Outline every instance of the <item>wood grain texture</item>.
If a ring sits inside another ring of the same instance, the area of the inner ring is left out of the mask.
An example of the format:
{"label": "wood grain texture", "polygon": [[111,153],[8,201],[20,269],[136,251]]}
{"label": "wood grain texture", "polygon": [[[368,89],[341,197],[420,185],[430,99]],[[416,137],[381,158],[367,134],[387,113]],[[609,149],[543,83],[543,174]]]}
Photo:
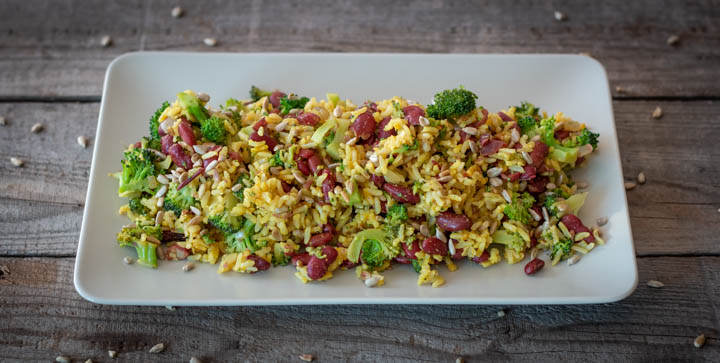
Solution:
{"label": "wood grain texture", "polygon": [[[19,360],[48,361],[61,354],[79,360],[107,361],[106,350],[119,350],[118,361],[187,361],[193,355],[206,362],[249,361],[296,361],[299,354],[313,354],[318,362],[359,361],[451,362],[461,355],[469,362],[518,360],[523,361],[571,360],[629,362],[634,361],[713,361],[720,355],[718,340],[720,288],[720,257],[658,257],[639,259],[640,285],[634,295],[619,303],[596,305],[557,306],[355,306],[215,307],[183,307],[170,311],[162,307],[102,306],[82,301],[72,286],[73,258],[0,258],[0,264],[10,272],[0,277],[0,321],[0,361]],[[707,344],[701,349],[693,348],[692,341],[700,332],[707,336]],[[146,351],[160,341],[168,347],[162,354],[151,356]],[[643,284],[648,279],[662,280],[666,285],[663,289],[651,289]],[[504,308],[507,314],[501,318],[496,312]]]}
{"label": "wood grain texture", "polygon": [[[720,67],[720,2],[711,0],[677,1],[541,1],[362,1],[238,1],[109,1],[101,0],[56,2],[9,0],[0,2],[0,91],[0,98],[82,96],[99,97],[105,68],[113,58],[128,51],[147,50],[227,51],[232,52],[288,52],[311,51],[351,52],[551,53],[590,53],[606,66],[612,84],[623,87],[626,92],[615,96],[700,97],[720,97]],[[178,3],[186,10],[186,15],[178,20],[170,17],[170,9]],[[113,36],[113,47],[100,47],[99,38],[106,34]],[[210,49],[201,42],[206,37],[218,38],[218,46]],[[669,46],[665,40],[674,33],[682,38],[677,46]],[[552,14],[557,9],[568,15],[567,21],[557,22]]]}
{"label": "wood grain texture", "polygon": [[[630,179],[643,170],[649,182],[627,193],[636,247],[638,255],[698,254],[719,254],[720,216],[720,169],[715,166],[720,157],[720,144],[707,141],[720,139],[720,101],[675,102],[633,101],[615,101],[614,106],[624,172]],[[82,149],[75,141],[77,135],[88,135],[92,147],[98,108],[97,103],[0,103],[0,113],[8,117],[10,124],[0,129],[0,158],[6,162],[0,163],[0,197],[9,200],[0,204],[0,215],[10,215],[0,225],[6,233],[0,234],[0,255],[27,256],[72,255],[75,251],[86,191],[92,149]],[[38,121],[46,124],[46,130],[39,134],[29,133],[30,126]],[[7,161],[11,155],[27,160],[24,167],[16,168]],[[649,116],[656,106],[662,106],[665,114],[659,121]]]}

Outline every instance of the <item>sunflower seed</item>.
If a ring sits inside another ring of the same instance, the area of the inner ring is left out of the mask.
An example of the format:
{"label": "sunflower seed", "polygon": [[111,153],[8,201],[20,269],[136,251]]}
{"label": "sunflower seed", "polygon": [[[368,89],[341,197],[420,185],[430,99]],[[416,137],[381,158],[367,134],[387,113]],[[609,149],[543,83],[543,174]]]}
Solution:
{"label": "sunflower seed", "polygon": [[92,359],[88,359],[83,363],[93,363]]}
{"label": "sunflower seed", "polygon": [[41,132],[44,128],[43,124],[39,123],[35,123],[31,128],[31,132],[33,133],[37,133]]}
{"label": "sunflower seed", "polygon": [[336,106],[333,111],[333,115],[337,118],[341,117],[343,113],[342,108],[340,106]]}
{"label": "sunflower seed", "polygon": [[496,231],[499,225],[499,223],[496,219],[491,226],[489,232],[490,235],[494,234]]}
{"label": "sunflower seed", "polygon": [[661,118],[663,115],[663,110],[658,106],[652,113],[652,118],[657,119]]}
{"label": "sunflower seed", "polygon": [[585,182],[577,182],[576,184],[579,190],[580,189],[585,189],[589,187],[589,184]]}
{"label": "sunflower seed", "polygon": [[530,260],[534,260],[538,255],[539,253],[539,249],[536,247],[534,247],[531,251],[530,256]]}
{"label": "sunflower seed", "polygon": [[562,12],[558,11],[555,11],[554,14],[555,19],[558,21],[564,21],[567,19],[567,15]]}
{"label": "sunflower seed", "polygon": [[24,161],[18,158],[14,157],[10,157],[10,161],[14,166],[19,167],[23,166],[24,165]]}
{"label": "sunflower seed", "polygon": [[541,216],[534,210],[531,208],[529,211],[532,217],[535,221],[539,221],[541,220]]}
{"label": "sunflower seed", "polygon": [[508,191],[503,189],[501,193],[503,197],[508,203],[512,203],[512,200],[510,195]]}
{"label": "sunflower seed", "polygon": [[602,226],[608,223],[608,217],[601,217],[597,219],[596,222],[598,226]]}
{"label": "sunflower seed", "polygon": [[0,126],[6,126],[7,124],[6,118],[1,116],[0,117]]}
{"label": "sunflower seed", "polygon": [[448,246],[449,252],[451,256],[455,255],[456,251],[456,249],[452,239],[451,239],[449,240],[448,241]]}
{"label": "sunflower seed", "polygon": [[436,230],[435,237],[443,242],[447,242],[448,240],[446,236],[442,231],[440,228],[436,228]]}
{"label": "sunflower seed", "polygon": [[495,167],[488,169],[487,172],[486,171],[488,177],[490,177],[490,178],[499,176],[502,172],[502,169],[499,167]]}
{"label": "sunflower seed", "polygon": [[462,131],[470,135],[476,135],[478,131],[477,128],[467,126],[469,127],[466,127],[462,128]]}
{"label": "sunflower seed", "polygon": [[547,183],[546,185],[546,189],[549,190],[554,190],[556,187],[557,186],[553,183]]}
{"label": "sunflower seed", "polygon": [[418,121],[421,125],[425,127],[430,125],[430,123],[428,119],[422,116],[421,115],[418,119]]}
{"label": "sunflower seed", "polygon": [[162,185],[156,193],[155,196],[157,198],[163,197],[166,193],[168,189],[168,185]]}
{"label": "sunflower seed", "polygon": [[84,148],[88,147],[87,146],[88,141],[86,137],[82,136],[78,136],[77,139],[77,143]]}
{"label": "sunflower seed", "polygon": [[202,216],[195,216],[187,222],[187,225],[190,226],[197,224],[201,222],[202,222],[203,218]]}
{"label": "sunflower seed", "polygon": [[664,283],[661,282],[656,280],[649,280],[646,285],[652,288],[660,288],[664,287]]}
{"label": "sunflower seed", "polygon": [[540,135],[536,135],[532,137],[531,140],[531,141],[535,142],[540,141],[541,138]]}
{"label": "sunflower seed", "polygon": [[533,161],[530,155],[530,154],[525,151],[522,151],[521,154],[523,158],[526,162],[529,165],[533,164]]}
{"label": "sunflower seed", "polygon": [[209,172],[215,168],[218,164],[218,160],[214,160],[208,164],[205,169],[205,172]]}
{"label": "sunflower seed", "polygon": [[579,262],[581,258],[581,256],[577,254],[576,254],[569,258],[567,263],[569,267],[570,266],[573,265]]}
{"label": "sunflower seed", "polygon": [[556,207],[557,208],[559,212],[564,212],[568,209],[568,205],[567,204],[563,202],[564,203],[558,203]]}
{"label": "sunflower seed", "polygon": [[426,236],[430,236],[430,232],[428,227],[424,222],[422,225],[421,223],[419,230],[422,235]]}
{"label": "sunflower seed", "polygon": [[446,183],[452,180],[453,179],[452,175],[448,175],[441,177],[437,178],[438,182],[442,183]]}
{"label": "sunflower seed", "polygon": [[197,96],[198,99],[203,102],[209,102],[210,98],[210,96],[206,93],[198,93]]}
{"label": "sunflower seed", "polygon": [[191,211],[197,216],[200,216],[202,213],[198,208],[194,206],[190,206]]}
{"label": "sunflower seed", "polygon": [[620,94],[625,92],[625,89],[624,88],[620,86],[616,86],[615,88],[616,92]]}
{"label": "sunflower seed", "polygon": [[697,337],[695,339],[693,343],[696,348],[701,348],[705,343],[706,339],[703,333]]}
{"label": "sunflower seed", "polygon": [[282,132],[287,127],[289,122],[288,123],[287,119],[282,121],[275,126],[275,131],[278,132]]}
{"label": "sunflower seed", "polygon": [[628,191],[633,189],[638,185],[634,182],[625,182],[624,185],[626,190],[628,190]]}
{"label": "sunflower seed", "polygon": [[497,311],[497,316],[502,318],[503,317],[507,314],[506,313],[504,310],[501,310]]}
{"label": "sunflower seed", "polygon": [[543,206],[542,209],[543,220],[547,221],[551,218],[549,218],[549,214],[546,207]]}
{"label": "sunflower seed", "polygon": [[132,257],[126,256],[122,260],[124,264],[129,265],[134,263],[134,259]]}
{"label": "sunflower seed", "polygon": [[171,16],[175,18],[180,18],[182,15],[183,17],[184,12],[182,8],[178,6],[175,7],[171,9]]}
{"label": "sunflower seed", "polygon": [[63,356],[59,356],[57,357],[56,357],[55,361],[59,363],[70,363],[71,361],[71,359],[67,357]]}
{"label": "sunflower seed", "polygon": [[163,343],[159,343],[150,348],[149,352],[154,354],[161,353],[163,350],[164,352],[165,347]]}
{"label": "sunflower seed", "polygon": [[156,226],[160,226],[164,217],[164,211],[161,210],[157,212],[155,219],[155,224]]}
{"label": "sunflower seed", "polygon": [[[364,281],[366,287],[373,287],[377,285],[380,280],[381,279],[377,276],[372,276]],[[313,359],[308,360],[309,361]]]}
{"label": "sunflower seed", "polygon": [[108,351],[108,356],[113,359],[117,357],[117,351],[111,350]]}
{"label": "sunflower seed", "polygon": [[511,141],[512,143],[516,143],[518,142],[520,138],[520,134],[518,130],[515,128],[513,128],[511,132]]}
{"label": "sunflower seed", "polygon": [[294,177],[299,183],[304,184],[306,180],[300,171],[296,170],[293,170],[292,173]]}
{"label": "sunflower seed", "polygon": [[[299,359],[303,360],[304,361],[309,362],[313,360],[315,358],[312,355],[308,354],[301,354],[303,355],[299,355]],[[367,283],[366,284],[367,286]]]}
{"label": "sunflower seed", "polygon": [[217,40],[214,38],[205,38],[203,41],[203,43],[207,46],[213,47],[217,45]]}
{"label": "sunflower seed", "polygon": [[637,177],[637,183],[640,184],[645,184],[646,180],[645,174],[642,172],[640,172]]}
{"label": "sunflower seed", "polygon": [[472,153],[477,154],[478,150],[477,144],[471,140],[469,140],[469,147],[472,152]]}
{"label": "sunflower seed", "polygon": [[147,235],[146,238],[146,240],[154,244],[160,244],[161,242],[161,241],[157,239],[157,238],[153,236]]}
{"label": "sunflower seed", "polygon": [[191,357],[189,362],[192,363],[202,363],[201,360],[195,357]]}
{"label": "sunflower seed", "polygon": [[503,181],[499,178],[495,177],[491,177],[489,181],[490,181],[490,184],[494,187],[498,187],[502,185],[503,183]]}
{"label": "sunflower seed", "polygon": [[669,45],[673,46],[678,44],[680,40],[680,37],[677,35],[672,35],[668,37],[666,41],[668,45]]}
{"label": "sunflower seed", "polygon": [[160,208],[164,206],[164,197],[161,197],[157,199],[156,205],[159,209]]}
{"label": "sunflower seed", "polygon": [[100,39],[100,43],[102,47],[108,47],[112,45],[112,39],[109,35],[105,35]]}

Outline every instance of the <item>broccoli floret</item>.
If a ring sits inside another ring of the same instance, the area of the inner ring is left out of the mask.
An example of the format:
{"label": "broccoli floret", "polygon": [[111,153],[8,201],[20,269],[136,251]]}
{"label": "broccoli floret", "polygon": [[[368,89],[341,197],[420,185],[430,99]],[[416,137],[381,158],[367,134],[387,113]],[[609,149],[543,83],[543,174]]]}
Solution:
{"label": "broccoli floret", "polygon": [[141,203],[141,199],[139,198],[134,198],[129,201],[129,207],[132,213],[136,214],[137,215],[145,215],[148,213],[149,209]]}
{"label": "broccoli floret", "polygon": [[393,258],[397,255],[397,249],[392,246],[389,242],[376,240],[372,239],[368,239],[363,243],[361,251],[361,258],[364,264],[372,268],[380,267],[384,262]]}
{"label": "broccoli floret", "polygon": [[[238,230],[234,232],[228,233],[224,231],[226,236],[225,245],[226,243],[226,251],[240,253],[247,249],[254,253],[259,248],[253,239],[253,237],[255,224],[249,220],[244,220]],[[238,217],[242,220],[244,218]]]}
{"label": "broccoli floret", "polygon": [[148,177],[156,174],[156,168],[153,162],[155,157],[153,153],[147,149],[132,149],[124,152],[124,160],[122,160],[122,171],[119,178],[119,185],[118,192],[119,196],[132,198],[139,197],[142,192],[152,193],[152,190],[149,185]]}
{"label": "broccoli floret", "polygon": [[529,117],[533,119],[536,119],[539,113],[539,109],[532,104],[526,101],[523,101],[520,106],[516,106],[515,112],[515,116],[518,120],[522,118]]}
{"label": "broccoli floret", "polygon": [[552,248],[551,257],[551,258],[555,258],[555,256],[559,253],[564,257],[568,256],[570,253],[573,242],[569,239],[565,238],[567,239],[562,239],[558,242],[553,244]]}
{"label": "broccoli floret", "polygon": [[557,195],[555,194],[548,194],[543,205],[547,210],[549,214],[553,216],[557,216],[557,208],[552,205],[557,202]]}
{"label": "broccoli floret", "polygon": [[215,116],[213,116],[201,122],[201,128],[200,128],[202,135],[204,138],[217,144],[222,144],[225,140],[227,135],[227,131],[225,127],[224,120]]}
{"label": "broccoli floret", "polygon": [[157,268],[157,245],[151,242],[147,239],[143,240],[141,235],[145,234],[146,236],[153,237],[159,241],[162,237],[162,231],[160,227],[148,226],[141,226],[139,227],[124,227],[117,235],[117,241],[120,246],[133,246],[136,250],[139,264],[149,267]]}
{"label": "broccoli floret", "polygon": [[418,141],[419,140],[415,139],[412,145],[405,144],[395,151],[395,153],[403,153],[418,149],[419,145]]}
{"label": "broccoli floret", "polygon": [[279,167],[284,167],[284,163],[281,157],[281,153],[280,152],[276,152],[270,160],[270,166],[272,167],[281,166]]}
{"label": "broccoli floret", "polygon": [[254,101],[257,101],[262,98],[270,96],[273,93],[270,91],[265,91],[253,85],[250,90],[249,93],[250,98]]}
{"label": "broccoli floret", "polygon": [[144,137],[142,138],[141,139],[141,148],[146,149],[162,150],[161,149],[161,145],[162,147],[161,140],[159,139],[152,139]]}
{"label": "broccoli floret", "polygon": [[385,220],[387,224],[394,227],[398,226],[407,221],[408,217],[407,211],[406,207],[402,204],[396,204],[388,208],[387,213]]}
{"label": "broccoli floret", "polygon": [[524,224],[529,224],[532,219],[529,209],[534,205],[535,199],[533,196],[526,192],[519,197],[516,193],[512,198],[512,203],[506,205],[504,210],[504,214],[510,219],[520,222]]}
{"label": "broccoli floret", "polygon": [[402,118],[405,116],[401,106],[400,107],[400,103],[393,101],[393,105],[394,111],[393,110],[392,117],[395,118]]}
{"label": "broccoli floret", "polygon": [[419,263],[417,259],[413,259],[415,260],[412,260],[412,264],[413,268],[416,273],[420,273],[422,269],[422,267],[420,263]]}
{"label": "broccoli floret", "polygon": [[279,265],[283,266],[287,265],[290,261],[290,257],[285,254],[285,249],[286,243],[275,243],[273,247],[273,251],[272,262],[275,266]]}
{"label": "broccoli floret", "polygon": [[503,229],[499,229],[492,235],[492,239],[494,243],[504,244],[504,245],[517,251],[521,251],[525,249],[526,243],[524,239],[520,235],[516,233],[512,233]]}
{"label": "broccoli floret", "polygon": [[446,90],[436,94],[434,97],[434,104],[427,106],[427,114],[431,117],[437,119],[453,119],[466,114],[474,110],[476,106],[476,101],[477,97],[474,93],[463,88],[459,87],[451,90]]}
{"label": "broccoli floret", "polygon": [[209,217],[209,223],[221,231],[226,235],[230,235],[236,233],[242,229],[243,225],[243,217],[239,216],[231,216],[228,209],[218,214]]}
{"label": "broccoli floret", "polygon": [[291,100],[286,97],[282,97],[280,101],[280,110],[281,114],[287,114],[293,109],[303,109],[308,101],[309,103],[309,98],[305,97],[300,98]]}
{"label": "broccoli floret", "polygon": [[566,147],[556,140],[554,135],[555,117],[550,117],[541,121],[539,133],[543,142],[553,148],[549,155],[551,159],[561,162],[572,164],[574,164],[577,159],[578,149],[577,147]]}
{"label": "broccoli floret", "polygon": [[597,149],[598,141],[599,137],[599,133],[594,133],[589,130],[586,127],[576,139],[576,146],[580,146],[588,144],[592,145],[593,149]]}
{"label": "broccoli floret", "polygon": [[150,137],[153,140],[160,140],[160,136],[158,130],[159,124],[159,120],[158,120],[160,116],[170,105],[166,100],[155,112],[151,117],[149,121],[149,125]]}
{"label": "broccoli floret", "polygon": [[185,187],[178,191],[177,189],[178,185],[177,183],[170,183],[168,186],[168,190],[165,196],[164,205],[165,210],[172,211],[176,216],[180,216],[183,210],[188,210],[197,201],[193,198],[191,188]]}
{"label": "broccoli floret", "polygon": [[244,200],[244,191],[248,186],[248,184],[250,180],[250,176],[247,174],[241,174],[236,181],[234,185],[241,184],[241,186],[237,191],[233,192],[233,193],[238,200],[242,203]]}
{"label": "broccoli floret", "polygon": [[532,117],[527,116],[520,118],[519,118],[517,122],[523,134],[529,134],[527,135],[533,134],[535,133],[538,126],[538,125],[537,121]]}
{"label": "broccoli floret", "polygon": [[177,95],[179,101],[182,106],[186,111],[187,115],[191,121],[201,122],[208,118],[204,107],[198,98],[188,93],[182,92]]}

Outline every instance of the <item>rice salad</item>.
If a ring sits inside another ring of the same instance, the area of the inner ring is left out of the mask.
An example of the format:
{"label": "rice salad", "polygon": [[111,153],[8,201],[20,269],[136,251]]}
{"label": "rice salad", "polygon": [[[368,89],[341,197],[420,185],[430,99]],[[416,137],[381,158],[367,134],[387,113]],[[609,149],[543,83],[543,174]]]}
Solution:
{"label": "rice salad", "polygon": [[229,99],[217,108],[210,106],[209,95],[188,90],[178,94],[176,101],[164,103],[150,118],[150,134],[123,151],[122,170],[112,175],[119,180],[118,194],[129,201],[118,210],[132,221],[117,234],[118,244],[136,249],[138,264],[155,268],[160,260],[189,260],[218,265],[218,273],[234,272],[252,274],[277,266],[294,265],[296,277],[305,283],[326,280],[340,270],[352,269],[367,286],[382,286],[384,281],[383,271],[393,268],[411,268],[418,273],[417,284],[443,285],[440,264],[454,272],[458,260],[467,259],[485,268],[504,261],[510,264],[525,263],[524,272],[530,276],[543,268],[546,259],[552,266],[565,259],[576,259],[604,243],[597,229],[586,227],[577,215],[586,197],[568,173],[585,162],[598,145],[598,134],[560,112],[550,115],[527,102],[493,113],[477,104],[477,95],[463,87],[439,92],[428,107],[400,97],[357,104],[330,93],[323,100],[275,91],[265,91],[253,86],[247,100]]}

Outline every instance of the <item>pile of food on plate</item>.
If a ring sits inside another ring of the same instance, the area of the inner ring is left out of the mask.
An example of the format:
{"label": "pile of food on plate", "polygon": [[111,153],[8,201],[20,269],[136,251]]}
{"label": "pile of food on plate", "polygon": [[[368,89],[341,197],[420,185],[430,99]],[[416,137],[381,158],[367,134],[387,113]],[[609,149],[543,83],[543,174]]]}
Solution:
{"label": "pile of food on plate", "polygon": [[297,277],[304,282],[328,280],[338,270],[353,269],[368,287],[384,284],[383,270],[407,264],[418,273],[418,284],[443,285],[440,264],[454,272],[458,260],[467,259],[486,268],[503,261],[513,264],[526,260],[525,274],[534,274],[545,265],[540,253],[552,264],[590,252],[598,244],[604,243],[597,229],[588,229],[576,215],[587,197],[567,173],[584,162],[597,147],[598,135],[560,112],[550,116],[528,102],[494,113],[476,104],[477,95],[463,87],[439,92],[428,107],[400,97],[357,105],[332,93],[323,100],[252,87],[248,100],[229,99],[217,108],[209,106],[209,95],[185,90],[171,103],[164,103],[150,118],[150,135],[125,149],[121,171],[112,175],[119,180],[118,195],[129,200],[119,211],[133,221],[117,234],[119,245],[135,247],[138,264],[156,268],[158,260],[189,260],[219,265],[218,272],[256,273],[274,266],[295,265]]}

